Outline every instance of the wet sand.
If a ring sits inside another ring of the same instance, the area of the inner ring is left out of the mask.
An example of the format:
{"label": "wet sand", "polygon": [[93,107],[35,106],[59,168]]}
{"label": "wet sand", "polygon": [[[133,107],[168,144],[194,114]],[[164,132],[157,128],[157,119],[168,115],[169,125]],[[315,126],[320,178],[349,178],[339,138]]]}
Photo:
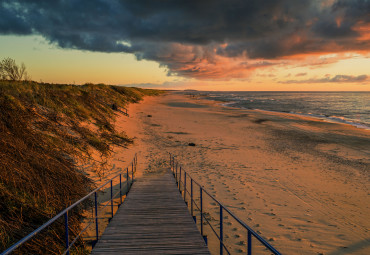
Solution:
{"label": "wet sand", "polygon": [[[139,160],[140,174],[154,172],[156,167],[168,164],[168,152],[175,154],[186,170],[212,194],[246,223],[268,240],[284,254],[370,254],[370,201],[369,197],[370,143],[370,131],[343,124],[331,123],[317,119],[289,114],[237,109],[221,106],[213,102],[174,94],[169,94],[159,97],[147,97],[142,103],[129,105],[130,117],[119,117],[117,123],[118,127],[123,129],[130,137],[134,137],[134,145],[127,149],[118,149],[112,158],[120,159],[122,165],[131,160],[134,153],[140,151]],[[244,233],[235,222],[227,222],[226,237],[233,246],[232,253],[245,252]],[[188,143],[196,143],[190,147]]]}

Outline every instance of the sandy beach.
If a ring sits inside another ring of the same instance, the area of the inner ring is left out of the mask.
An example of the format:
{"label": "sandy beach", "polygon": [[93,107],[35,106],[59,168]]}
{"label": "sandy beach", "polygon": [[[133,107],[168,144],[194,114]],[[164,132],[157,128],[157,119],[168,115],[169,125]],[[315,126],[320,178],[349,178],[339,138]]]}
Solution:
{"label": "sandy beach", "polygon": [[[147,97],[139,104],[131,104],[128,109],[130,117],[118,117],[116,125],[134,139],[134,144],[128,148],[119,148],[113,156],[116,166],[124,165],[130,161],[135,152],[139,152],[139,176],[156,171],[157,167],[168,166],[168,152],[173,153],[186,170],[212,194],[240,218],[284,254],[369,254],[370,248],[370,202],[369,197],[370,131],[343,124],[326,122],[322,120],[289,114],[249,110],[236,109],[219,105],[214,102],[175,93],[170,93],[159,97]],[[231,221],[225,237],[233,244],[233,253],[245,252],[244,233],[239,234],[240,228]],[[188,146],[192,142],[196,146]]]}

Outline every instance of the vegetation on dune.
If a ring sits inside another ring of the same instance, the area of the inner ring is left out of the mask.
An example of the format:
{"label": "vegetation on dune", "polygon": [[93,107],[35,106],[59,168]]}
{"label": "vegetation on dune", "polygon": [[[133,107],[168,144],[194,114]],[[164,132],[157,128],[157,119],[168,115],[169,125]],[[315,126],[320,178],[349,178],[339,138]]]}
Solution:
{"label": "vegetation on dune", "polygon": [[[3,250],[48,220],[66,207],[86,194],[93,188],[94,184],[78,168],[76,162],[90,157],[92,151],[99,151],[103,157],[109,155],[112,149],[112,144],[124,146],[133,141],[123,133],[118,133],[114,127],[115,110],[122,108],[128,103],[137,102],[145,95],[157,95],[160,91],[115,86],[86,84],[81,86],[48,84],[32,82],[9,81],[3,80],[0,84],[0,237],[0,250]],[[29,254],[36,253],[59,254],[63,239],[63,221],[57,226],[51,229],[22,248]],[[79,225],[78,221],[82,207],[70,216],[72,235],[77,232]],[[39,245],[42,239],[43,247]]]}
{"label": "vegetation on dune", "polygon": [[30,78],[27,73],[25,64],[23,62],[20,66],[16,64],[15,60],[10,58],[4,58],[0,63],[0,79],[3,80],[21,81],[22,80],[30,80]]}

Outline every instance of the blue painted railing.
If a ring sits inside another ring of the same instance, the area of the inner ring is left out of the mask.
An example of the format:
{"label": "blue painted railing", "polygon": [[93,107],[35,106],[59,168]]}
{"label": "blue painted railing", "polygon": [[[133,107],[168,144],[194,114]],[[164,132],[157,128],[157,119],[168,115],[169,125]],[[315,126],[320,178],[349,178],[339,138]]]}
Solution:
{"label": "blue painted railing", "polygon": [[[118,207],[123,203],[123,195],[127,195],[127,193],[131,187],[134,180],[134,173],[136,172],[137,164],[137,155],[136,153],[133,159],[129,166],[125,168],[123,172],[116,175],[100,186],[61,212],[38,228],[1,253],[1,255],[5,255],[10,254],[32,239],[45,229],[62,217],[64,218],[65,236],[65,250],[63,254],[70,254],[70,250],[76,242],[91,225],[95,223],[95,240],[91,242],[93,247],[99,239],[99,220],[105,219],[100,216],[98,211],[102,212],[110,204],[110,214],[109,221],[114,215],[114,206]],[[76,237],[72,240],[70,240],[69,229],[69,222],[68,215],[71,210],[82,203],[90,201],[94,203],[92,221],[85,226],[79,233],[74,235]],[[110,199],[101,209],[98,204],[98,192],[108,185],[110,185]],[[119,181],[119,190],[113,195],[113,184],[114,180],[118,184]],[[114,205],[114,199],[118,198],[118,203]],[[122,177],[126,177],[124,182]],[[124,188],[126,192],[123,194]]]}
{"label": "blue painted railing", "polygon": [[[196,209],[199,213],[198,217],[200,221],[200,231],[206,243],[208,242],[207,237],[205,234],[204,227],[206,225],[210,227],[211,232],[215,235],[218,240],[219,246],[219,254],[224,254],[224,250],[227,254],[231,254],[230,248],[225,242],[225,222],[224,224],[225,217],[224,213],[226,213],[232,217],[246,232],[246,244],[247,248],[246,251],[248,255],[256,254],[255,253],[252,248],[252,237],[258,241],[264,249],[276,255],[282,254],[278,251],[269,243],[245,223],[241,220],[225,206],[215,198],[208,192],[186,172],[170,152],[170,166],[177,183],[179,190],[182,195],[185,202],[189,205],[190,201],[190,212],[196,223],[198,218],[194,214]],[[204,201],[206,196],[212,200],[214,205],[216,203],[219,208],[217,213],[219,217],[217,226],[211,223],[217,222],[217,220],[212,220],[207,217],[208,213],[207,214]],[[198,188],[198,196],[196,199],[194,188],[196,184]],[[199,204],[196,203],[198,200]]]}

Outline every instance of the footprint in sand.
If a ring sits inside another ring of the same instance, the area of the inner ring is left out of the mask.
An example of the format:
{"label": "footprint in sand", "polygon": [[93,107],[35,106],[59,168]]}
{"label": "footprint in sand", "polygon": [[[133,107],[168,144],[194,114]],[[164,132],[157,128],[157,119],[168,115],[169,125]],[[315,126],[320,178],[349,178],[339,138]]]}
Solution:
{"label": "footprint in sand", "polygon": [[235,244],[239,245],[243,245],[243,246],[247,244],[246,241],[242,241],[244,240],[238,242]]}

